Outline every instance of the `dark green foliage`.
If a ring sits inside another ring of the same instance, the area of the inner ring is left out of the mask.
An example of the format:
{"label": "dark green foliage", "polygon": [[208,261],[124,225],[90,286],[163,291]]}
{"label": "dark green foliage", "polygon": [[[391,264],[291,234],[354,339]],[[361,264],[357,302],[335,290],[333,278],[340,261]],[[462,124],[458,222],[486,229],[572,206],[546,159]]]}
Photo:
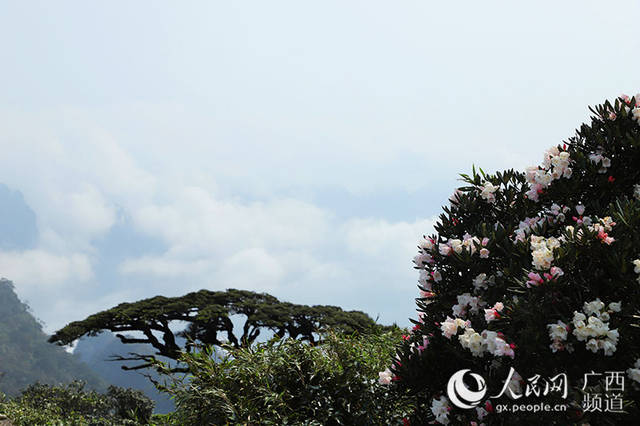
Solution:
{"label": "dark green foliage", "polygon": [[163,389],[176,398],[177,411],[170,416],[179,424],[199,424],[324,425],[382,425],[401,424],[401,419],[411,409],[406,398],[389,392],[388,387],[378,384],[378,372],[389,364],[400,336],[400,330],[393,332],[346,336],[329,333],[322,343],[314,346],[294,339],[258,343],[252,347],[234,350],[225,356],[212,356],[215,349],[211,347],[199,352],[185,353],[182,359],[189,367],[191,373],[186,380],[177,380]]}
{"label": "dark green foliage", "polygon": [[[412,425],[434,421],[431,406],[433,399],[446,395],[447,382],[454,372],[466,368],[483,375],[489,388],[497,394],[512,366],[524,379],[539,374],[544,377],[566,372],[572,387],[568,400],[541,399],[547,404],[568,403],[568,413],[549,413],[491,414],[480,422],[475,410],[464,410],[454,407],[447,417],[452,424],[468,424],[472,421],[489,424],[632,424],[640,413],[640,386],[626,376],[625,411],[630,414],[586,413],[582,410],[581,380],[586,372],[624,371],[633,367],[640,354],[640,283],[632,261],[640,257],[640,198],[634,192],[640,182],[640,123],[627,112],[625,104],[618,100],[594,108],[591,123],[582,125],[576,135],[558,146],[559,151],[568,151],[573,173],[554,180],[538,192],[539,200],[531,200],[526,174],[510,170],[490,175],[481,170],[462,176],[465,185],[440,217],[433,240],[434,248],[425,250],[432,260],[417,266],[441,274],[442,280],[428,279],[419,286],[424,293],[417,300],[418,311],[424,314],[399,352],[399,362],[391,367],[398,379],[392,387],[413,392],[419,407],[412,417]],[[481,297],[489,309],[497,302],[504,302],[504,308],[498,320],[487,322],[483,309],[461,315],[479,333],[485,330],[503,333],[504,340],[514,346],[515,358],[487,353],[477,357],[460,344],[461,329],[450,339],[443,335],[442,322],[454,316],[452,308],[463,293]],[[601,349],[594,353],[573,335],[573,313],[598,297],[606,304],[622,301],[622,312],[610,311],[609,328],[619,330],[620,337],[614,354],[605,355]],[[553,264],[565,273],[532,286],[528,273],[549,274],[549,268],[542,270],[532,264],[531,235],[559,239],[561,245],[553,250]],[[467,248],[447,255],[440,252],[439,245],[454,239],[462,239],[466,233],[488,241],[489,256],[481,259],[476,252],[482,247],[478,241],[475,255]],[[553,352],[547,325],[562,321],[570,326],[566,343],[573,347],[573,353],[563,348]],[[616,223],[606,235],[616,240],[608,245],[588,223],[581,223],[588,215],[594,224],[608,216]],[[473,286],[474,278],[483,273],[494,277],[495,282],[480,290]],[[492,203],[480,194],[485,181],[499,187]],[[537,221],[520,242],[516,237],[527,217]],[[589,157],[598,153],[610,159],[610,166],[604,167]],[[415,348],[426,336],[429,340],[428,348],[420,353]],[[584,219],[576,209],[578,205],[584,206]],[[508,399],[497,402],[511,403]]]}
{"label": "dark green foliage", "polygon": [[154,403],[140,391],[128,388],[123,388],[115,386],[110,386],[106,396],[111,403],[114,411],[115,418],[134,420],[144,424],[149,422],[153,413]]}
{"label": "dark green foliage", "polygon": [[[366,330],[379,326],[365,313],[357,311],[346,311],[334,306],[308,306],[282,302],[269,294],[230,289],[224,292],[204,290],[173,298],[158,296],[133,303],[125,303],[90,316],[84,320],[70,323],[51,337],[50,342],[68,344],[85,335],[93,336],[104,330],[111,330],[124,343],[138,344],[142,343],[149,344],[156,350],[155,355],[177,360],[183,349],[176,337],[183,337],[192,342],[198,342],[209,345],[220,345],[227,342],[235,348],[251,346],[263,329],[272,331],[279,338],[287,336],[315,343],[315,334],[328,327],[347,333]],[[144,362],[134,367],[122,367],[127,369],[148,367],[155,360],[153,355],[133,354],[129,357],[119,357],[120,360],[136,360]],[[239,335],[235,330],[231,317],[238,314],[243,315],[247,318]],[[176,336],[170,326],[173,321],[182,321],[188,323],[188,327]],[[142,332],[143,337],[130,337],[122,332]]]}
{"label": "dark green foliage", "polygon": [[106,394],[85,390],[84,383],[75,381],[66,385],[54,386],[36,383],[29,386],[17,397],[12,400],[0,403],[0,412],[8,416],[14,424],[28,426],[50,424],[91,425],[142,425],[149,424],[154,404],[139,391],[111,386]]}
{"label": "dark green foliage", "polygon": [[47,335],[42,331],[42,327],[30,313],[27,306],[19,300],[14,291],[13,285],[10,281],[2,279],[0,283],[0,347],[0,392],[10,395],[17,395],[19,391],[32,383],[37,382],[53,384],[69,382],[75,379],[86,380],[90,387],[102,389],[107,386],[87,366],[72,355],[66,352],[61,348],[47,344]]}
{"label": "dark green foliage", "polygon": [[73,382],[66,385],[54,386],[36,383],[27,387],[16,400],[19,404],[35,409],[43,411],[55,406],[58,412],[61,417],[70,417],[73,413],[88,417],[104,417],[109,415],[110,404],[102,395],[95,391],[89,391],[84,389],[84,383],[80,382]]}

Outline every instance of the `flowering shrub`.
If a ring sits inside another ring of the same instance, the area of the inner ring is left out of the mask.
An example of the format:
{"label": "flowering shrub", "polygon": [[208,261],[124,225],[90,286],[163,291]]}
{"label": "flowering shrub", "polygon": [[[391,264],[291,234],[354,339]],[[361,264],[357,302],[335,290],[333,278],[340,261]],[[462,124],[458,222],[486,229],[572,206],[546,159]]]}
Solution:
{"label": "flowering shrub", "polygon": [[[625,96],[592,108],[591,124],[583,124],[574,137],[546,151],[541,164],[521,172],[510,170],[489,174],[474,168],[471,175],[461,175],[464,186],[457,189],[435,225],[436,234],[420,238],[414,263],[419,272],[417,314],[411,335],[400,345],[396,359],[381,375],[380,382],[399,390],[408,390],[415,396],[417,408],[411,417],[411,424],[626,424],[640,413],[640,94],[632,98]],[[583,403],[586,390],[605,386],[602,381],[584,382],[586,373],[620,371],[627,382],[620,396],[625,406],[617,413],[586,409]],[[482,376],[489,391],[473,409],[462,409],[448,398],[447,386],[453,373],[466,368]],[[509,397],[525,402],[566,403],[566,412],[496,412],[496,404],[513,402]],[[552,377],[566,373],[568,385],[566,394],[545,393],[544,399],[528,392],[531,377]]]}

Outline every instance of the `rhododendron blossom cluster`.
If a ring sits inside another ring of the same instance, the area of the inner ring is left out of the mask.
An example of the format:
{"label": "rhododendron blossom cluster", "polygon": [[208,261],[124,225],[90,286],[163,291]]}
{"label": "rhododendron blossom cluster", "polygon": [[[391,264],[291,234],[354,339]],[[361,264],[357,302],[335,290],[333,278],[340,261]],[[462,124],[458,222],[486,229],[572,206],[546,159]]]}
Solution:
{"label": "rhododendron blossom cluster", "polygon": [[635,381],[636,382],[640,383],[640,358],[638,358],[635,362],[633,368],[629,368],[626,370],[628,377]]}
{"label": "rhododendron blossom cluster", "polygon": [[565,150],[561,150],[557,147],[551,147],[545,154],[542,166],[535,166],[527,168],[526,177],[530,188],[526,195],[530,200],[538,201],[540,195],[553,181],[562,178],[560,177],[569,178],[572,174],[572,170],[570,167],[571,161],[569,153]]}
{"label": "rhododendron blossom cluster", "polygon": [[443,425],[447,425],[450,421],[448,417],[448,414],[451,408],[449,404],[449,400],[444,396],[438,398],[434,398],[431,405],[431,411],[435,417],[436,421]]}
{"label": "rhododendron blossom cluster", "polygon": [[470,321],[459,318],[453,318],[447,317],[445,321],[441,324],[441,330],[444,336],[449,339],[457,333],[459,328],[464,329],[471,326]]}
{"label": "rhododendron blossom cluster", "polygon": [[496,356],[504,356],[515,357],[514,346],[507,343],[504,339],[504,335],[489,330],[485,330],[480,333],[476,332],[471,326],[471,322],[460,319],[461,318],[448,318],[442,323],[441,328],[443,334],[446,338],[450,339],[457,334],[459,330],[465,331],[457,337],[463,348],[469,349],[474,356],[481,357],[487,352]]}
{"label": "rhododendron blossom cluster", "polygon": [[498,302],[492,307],[494,308],[486,309],[484,310],[485,314],[485,319],[487,323],[488,323],[498,318],[500,318],[500,313],[504,308],[504,306],[502,302]]}
{"label": "rhododendron blossom cluster", "polygon": [[481,357],[486,353],[492,354],[496,357],[508,356],[512,358],[515,356],[514,349],[515,345],[507,343],[504,339],[504,335],[490,330],[485,330],[478,334],[473,328],[468,327],[458,338],[463,348],[469,349],[474,356]]}
{"label": "rhododendron blossom cluster", "polygon": [[[607,309],[605,304],[599,298],[590,302],[585,302],[583,307],[582,312],[574,311],[572,322],[573,328],[572,334],[576,337],[578,341],[586,342],[585,347],[590,351],[595,353],[602,349],[605,356],[611,356],[615,352],[619,337],[619,333],[617,329],[609,329],[610,314],[620,312],[621,308],[621,302],[611,302]],[[553,352],[564,350],[573,351],[573,345],[564,343],[567,339],[570,327],[560,320],[556,324],[548,324],[549,332],[549,336],[552,341],[551,348]]]}
{"label": "rhododendron blossom cluster", "polygon": [[[625,410],[631,420],[640,417],[640,200],[640,97],[623,96],[592,108],[591,122],[580,127],[576,134],[546,151],[541,164],[523,171],[507,170],[490,174],[474,167],[471,174],[460,175],[463,185],[456,189],[435,226],[435,234],[421,237],[413,264],[418,271],[417,319],[411,319],[415,326],[398,348],[398,360],[380,375],[380,382],[415,395],[416,411],[410,416],[411,424],[587,424],[607,424],[601,413],[569,412],[495,412],[492,407],[505,401],[487,396],[498,392],[508,378],[504,397],[522,393],[526,377],[552,377],[566,373],[570,383],[566,404],[579,408],[584,395],[579,382],[592,368],[600,372],[615,371],[623,365],[630,384],[624,392]],[[483,376],[492,390],[475,410],[460,409],[445,396],[451,375],[464,368]]]}
{"label": "rhododendron blossom cluster", "polygon": [[463,237],[462,239],[448,239],[446,242],[438,244],[440,255],[447,256],[453,253],[461,254],[464,249],[468,250],[473,256],[478,250],[477,246],[481,246],[479,255],[486,258],[490,252],[484,248],[488,243],[488,238],[481,240],[477,237],[474,237],[467,233]]}
{"label": "rhododendron blossom cluster", "polygon": [[485,273],[479,273],[472,281],[472,283],[476,292],[483,290],[488,290],[489,286],[495,283],[495,276],[489,276]]}
{"label": "rhododendron blossom cluster", "polygon": [[549,330],[549,336],[552,341],[550,347],[553,352],[560,350],[566,350],[572,353],[573,347],[569,344],[565,344],[570,327],[562,321],[558,320],[556,324],[548,324],[547,326]]}
{"label": "rhododendron blossom cluster", "polygon": [[465,293],[456,297],[458,302],[452,309],[454,316],[459,317],[464,317],[468,310],[472,313],[477,313],[482,306],[486,305],[486,302],[482,301],[479,297],[473,296],[469,293]]}
{"label": "rhododendron blossom cluster", "polygon": [[492,203],[496,202],[495,193],[499,188],[498,186],[494,186],[491,182],[487,181],[488,182],[485,182],[481,188],[480,194],[482,198],[491,203]]}
{"label": "rhododendron blossom cluster", "polygon": [[387,368],[382,372],[379,373],[379,382],[380,384],[387,385],[391,383],[393,375],[391,371]]}
{"label": "rhododendron blossom cluster", "polygon": [[554,237],[546,238],[539,236],[532,235],[530,243],[532,252],[532,265],[539,270],[547,270],[551,268],[551,264],[554,259],[553,254],[553,250],[560,247],[560,241]]}
{"label": "rhododendron blossom cluster", "polygon": [[600,148],[594,153],[589,155],[589,159],[595,164],[600,165],[599,173],[606,173],[608,169],[611,165],[611,161],[610,158],[606,157],[602,154],[602,148]]}

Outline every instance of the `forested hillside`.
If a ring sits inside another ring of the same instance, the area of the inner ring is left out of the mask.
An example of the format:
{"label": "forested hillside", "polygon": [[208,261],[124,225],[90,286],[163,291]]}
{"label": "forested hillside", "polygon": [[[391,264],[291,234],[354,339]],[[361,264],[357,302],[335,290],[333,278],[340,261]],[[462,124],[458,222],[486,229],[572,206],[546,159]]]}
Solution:
{"label": "forested hillside", "polygon": [[0,278],[0,391],[8,395],[15,395],[29,384],[36,382],[53,384],[60,383],[67,383],[75,379],[85,380],[90,388],[105,389],[105,383],[82,362],[76,357],[66,352],[63,348],[47,343],[47,337],[40,324],[29,311],[28,306],[20,301],[15,292],[13,282]]}

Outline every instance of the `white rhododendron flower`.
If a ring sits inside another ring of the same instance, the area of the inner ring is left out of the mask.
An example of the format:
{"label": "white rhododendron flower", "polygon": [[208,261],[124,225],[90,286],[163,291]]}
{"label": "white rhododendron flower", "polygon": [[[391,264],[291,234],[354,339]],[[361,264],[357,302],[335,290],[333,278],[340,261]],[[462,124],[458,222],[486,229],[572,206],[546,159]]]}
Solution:
{"label": "white rhododendron flower", "polygon": [[640,369],[636,368],[632,369],[630,368],[626,370],[629,377],[630,378],[635,381],[640,383]]}
{"label": "white rhododendron flower", "polygon": [[392,379],[392,373],[388,368],[383,371],[379,373],[379,383],[383,385],[387,385],[391,383]]}
{"label": "white rhododendron flower", "polygon": [[638,184],[634,186],[634,197],[638,200],[640,200],[640,184]]}
{"label": "white rhododendron flower", "polygon": [[418,281],[419,285],[429,291],[432,289],[432,285],[430,281],[432,279],[431,274],[427,271],[423,269],[421,269],[419,273],[419,277]]}
{"label": "white rhododendron flower", "polygon": [[495,351],[496,347],[495,343],[497,338],[498,338],[497,332],[486,330],[485,329],[482,333],[482,337],[484,338],[487,345],[487,350],[491,351]]}
{"label": "white rhododendron flower", "polygon": [[526,239],[527,235],[531,233],[533,227],[537,222],[539,218],[525,218],[524,220],[519,222],[518,229],[514,231],[516,236],[514,242],[520,241],[524,241]]}
{"label": "white rhododendron flower", "polygon": [[447,317],[447,318],[441,325],[441,329],[445,337],[450,338],[457,333],[459,327],[463,329],[470,325],[470,322],[459,318],[452,319],[454,318]]}
{"label": "white rhododendron flower", "polygon": [[439,253],[444,256],[448,256],[451,252],[452,248],[448,245],[443,243],[440,243],[439,246]]}
{"label": "white rhododendron flower", "polygon": [[495,194],[494,194],[499,188],[498,186],[494,186],[491,182],[487,181],[484,184],[480,193],[481,197],[491,203],[494,203],[496,199],[495,198]]}
{"label": "white rhododendron flower", "polygon": [[612,302],[608,305],[608,309],[614,312],[620,312],[621,310],[621,302]]}
{"label": "white rhododendron flower", "polygon": [[468,310],[472,313],[476,313],[480,310],[478,309],[486,303],[479,299],[481,298],[475,296],[471,296],[470,293],[466,293],[457,296],[458,303],[452,307],[453,315],[457,317],[461,317],[465,316]]}
{"label": "white rhododendron flower", "polygon": [[463,245],[462,240],[458,239],[451,239],[453,240],[449,240],[447,244],[449,245],[454,252],[459,254],[461,253],[463,249]]}
{"label": "white rhododendron flower", "polygon": [[488,323],[498,318],[499,316],[500,315],[496,316],[496,311],[493,309],[485,309],[485,319],[487,323]]}
{"label": "white rhododendron flower", "polygon": [[499,312],[503,311],[504,306],[502,302],[497,302],[494,306],[493,308],[484,310],[485,314],[485,319],[488,323],[496,319],[500,318],[500,316]]}
{"label": "white rhododendron flower", "polygon": [[[616,351],[619,338],[619,333],[617,329],[610,330],[609,326],[610,314],[605,308],[606,305],[599,299],[589,302],[585,302],[583,306],[583,312],[574,311],[572,323],[574,328],[572,334],[576,337],[578,341],[586,341],[586,348],[595,353],[602,349],[605,356],[611,356]],[[613,313],[621,311],[621,302],[611,302],[609,305],[609,311]],[[552,344],[551,348],[554,353],[557,345]],[[558,338],[554,342],[562,340]],[[549,334],[551,335],[551,326]]]}
{"label": "white rhododendron flower", "polygon": [[449,400],[445,396],[441,396],[441,397],[437,399],[435,397],[432,401],[431,407],[431,411],[434,415],[437,422],[446,425],[450,423],[448,416],[450,409]]}
{"label": "white rhododendron flower", "polygon": [[464,330],[464,333],[457,337],[462,347],[470,350],[474,356],[481,357],[487,352],[498,357],[504,356],[515,357],[514,346],[507,343],[501,334],[493,331],[485,330],[478,334],[472,327],[470,321],[457,318],[448,317],[441,325],[442,334],[449,339],[458,333],[458,329]]}
{"label": "white rhododendron flower", "polygon": [[476,332],[473,328],[466,328],[464,334],[459,336],[458,338],[462,346],[463,347],[470,350],[473,356],[482,357],[484,353],[484,340],[480,334]]}
{"label": "white rhododendron flower", "polygon": [[495,276],[489,276],[488,278],[486,273],[480,273],[473,279],[472,283],[476,290],[476,291],[483,290],[481,289],[487,290],[489,285],[495,283]]}
{"label": "white rhododendron flower", "polygon": [[481,407],[476,407],[476,413],[479,421],[480,420],[481,420],[489,414],[488,411]]}
{"label": "white rhododendron flower", "polygon": [[422,269],[428,264],[432,263],[433,260],[431,255],[427,253],[420,253],[414,257],[413,261],[416,266],[416,268]]}
{"label": "white rhododendron flower", "polygon": [[418,245],[418,246],[423,252],[426,251],[430,251],[433,249],[434,245],[434,241],[430,238],[424,236],[419,240]]}
{"label": "white rhododendron flower", "polygon": [[544,237],[532,235],[531,238],[530,244],[532,252],[532,265],[539,270],[547,270],[551,268],[551,264],[554,259],[552,251],[560,246],[560,241],[556,238],[552,237],[545,239]]}
{"label": "white rhododendron flower", "polygon": [[576,323],[577,322],[584,322],[586,319],[586,317],[582,312],[574,311],[574,315],[573,320],[574,326]]}
{"label": "white rhododendron flower", "polygon": [[495,356],[508,356],[512,358],[516,355],[515,354],[512,345],[508,344],[499,333],[487,330],[483,330],[482,335],[487,351]]}
{"label": "white rhododendron flower", "polygon": [[600,340],[598,341],[598,345],[599,349],[602,349],[605,356],[612,356],[613,354],[616,350],[616,345],[610,340],[606,339],[604,340]]}
{"label": "white rhododendron flower", "polygon": [[638,358],[634,364],[634,368],[630,368],[626,370],[628,376],[633,380],[640,383],[640,358]]}
{"label": "white rhododendron flower", "polygon": [[599,173],[605,173],[611,165],[611,160],[608,158],[602,155],[603,151],[603,147],[599,147],[596,152],[589,155],[589,158],[592,163],[600,165]]}
{"label": "white rhododendron flower", "polygon": [[594,339],[590,339],[586,344],[586,349],[587,349],[595,353],[598,351],[598,344],[596,340]]}
{"label": "white rhododendron flower", "polygon": [[566,340],[568,332],[568,325],[563,322],[558,320],[556,324],[548,324],[547,327],[549,330],[549,335],[552,340]]}
{"label": "white rhododendron flower", "polygon": [[551,147],[545,154],[542,165],[538,167],[529,167],[526,171],[526,178],[530,188],[526,195],[527,198],[534,201],[538,201],[540,194],[555,180],[562,178],[570,178],[573,170],[569,167],[572,161],[567,151],[561,150],[557,147]]}
{"label": "white rhododendron flower", "polygon": [[598,297],[597,299],[591,302],[585,302],[583,308],[584,313],[587,315],[591,315],[597,313],[599,313],[605,306],[605,305]]}
{"label": "white rhododendron flower", "polygon": [[[483,239],[482,242],[479,238],[466,233],[462,239],[456,238],[450,238],[445,242],[438,244],[438,250],[441,255],[448,256],[455,252],[456,253],[461,254],[465,249],[473,255],[477,253],[477,246],[488,244],[488,239]],[[486,240],[486,242],[482,243]]]}

